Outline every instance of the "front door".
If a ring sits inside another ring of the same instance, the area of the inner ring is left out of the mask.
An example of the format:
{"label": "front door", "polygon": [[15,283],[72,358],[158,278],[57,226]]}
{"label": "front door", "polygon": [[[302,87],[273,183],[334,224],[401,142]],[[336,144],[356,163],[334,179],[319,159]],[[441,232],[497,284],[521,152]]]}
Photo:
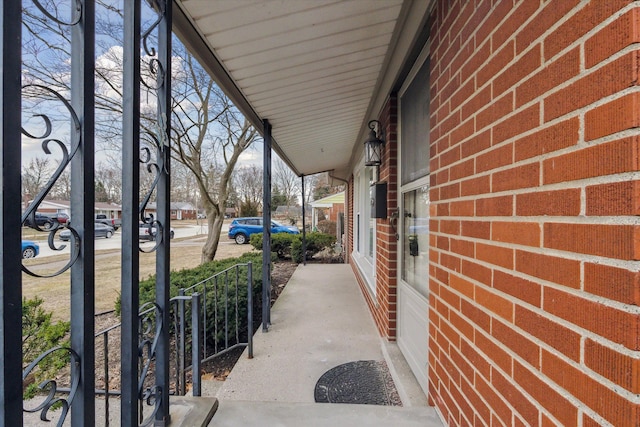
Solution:
{"label": "front door", "polygon": [[401,250],[399,254],[401,269],[400,279],[398,283],[398,315],[397,319],[398,327],[398,344],[414,374],[423,389],[427,394],[428,376],[428,302],[429,294],[428,281],[429,273],[428,269],[429,257],[429,200],[428,185],[403,192],[400,211],[400,217],[402,230],[401,237]]}

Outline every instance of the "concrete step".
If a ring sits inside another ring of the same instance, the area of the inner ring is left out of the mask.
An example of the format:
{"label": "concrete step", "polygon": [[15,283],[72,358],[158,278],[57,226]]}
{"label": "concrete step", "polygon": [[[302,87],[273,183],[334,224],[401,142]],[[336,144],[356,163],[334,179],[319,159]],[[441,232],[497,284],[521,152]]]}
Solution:
{"label": "concrete step", "polygon": [[352,427],[356,426],[377,427],[442,427],[442,423],[432,407],[403,407],[347,404],[295,403],[231,401],[219,401],[218,409],[208,427],[327,427]]}

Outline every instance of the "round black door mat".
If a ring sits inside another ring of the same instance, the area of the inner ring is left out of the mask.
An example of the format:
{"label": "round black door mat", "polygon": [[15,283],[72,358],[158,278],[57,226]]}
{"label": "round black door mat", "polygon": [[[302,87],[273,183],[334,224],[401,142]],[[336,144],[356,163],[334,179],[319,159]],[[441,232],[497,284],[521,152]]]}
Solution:
{"label": "round black door mat", "polygon": [[385,362],[381,361],[357,361],[346,363],[332,368],[321,376],[316,385],[314,394],[316,403],[340,403],[402,406],[399,396]]}

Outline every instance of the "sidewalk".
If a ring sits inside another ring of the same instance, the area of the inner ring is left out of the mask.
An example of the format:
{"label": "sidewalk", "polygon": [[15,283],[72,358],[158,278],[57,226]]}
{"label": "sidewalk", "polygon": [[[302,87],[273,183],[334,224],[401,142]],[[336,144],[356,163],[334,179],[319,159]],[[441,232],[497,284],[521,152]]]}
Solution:
{"label": "sidewalk", "polygon": [[[434,409],[426,406],[426,398],[394,345],[384,341],[379,336],[350,266],[343,264],[310,264],[298,267],[272,309],[271,316],[272,324],[267,334],[259,330],[254,337],[254,359],[248,359],[245,352],[217,393],[220,405],[209,426],[261,425],[268,426],[329,425],[333,426],[346,425],[442,426]],[[315,403],[314,390],[319,378],[330,369],[347,362],[370,361],[386,361],[404,407],[321,403]],[[203,396],[216,394],[210,387],[214,384],[203,384]]]}

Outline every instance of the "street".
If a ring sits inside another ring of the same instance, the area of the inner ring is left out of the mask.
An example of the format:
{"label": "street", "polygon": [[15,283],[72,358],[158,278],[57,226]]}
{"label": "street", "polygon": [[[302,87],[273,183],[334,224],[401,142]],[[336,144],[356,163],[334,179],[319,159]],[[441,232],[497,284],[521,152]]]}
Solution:
{"label": "street", "polygon": [[[206,224],[198,225],[190,225],[178,223],[180,226],[173,227],[175,234],[174,239],[185,238],[199,236],[205,237],[207,231]],[[95,239],[95,250],[120,249],[122,240],[122,229],[118,229],[111,239],[101,238]],[[70,242],[65,242],[57,238],[55,242],[58,247],[62,245],[67,245],[63,250],[54,250],[50,249],[46,240],[39,241],[40,247],[40,253],[37,258],[40,258],[69,253],[70,249]],[[231,242],[227,240],[228,223],[222,225],[220,244]],[[154,242],[146,241],[141,241],[141,246],[151,248]]]}

